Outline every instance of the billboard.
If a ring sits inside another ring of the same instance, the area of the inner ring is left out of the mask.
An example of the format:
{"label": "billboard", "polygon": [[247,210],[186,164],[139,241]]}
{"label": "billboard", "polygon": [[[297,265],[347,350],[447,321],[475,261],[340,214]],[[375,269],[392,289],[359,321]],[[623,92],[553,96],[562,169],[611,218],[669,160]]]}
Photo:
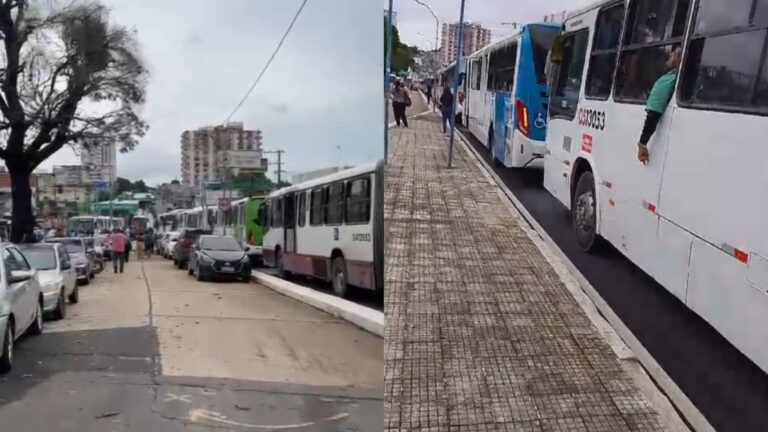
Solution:
{"label": "billboard", "polygon": [[81,166],[77,165],[72,165],[68,166],[53,166],[53,172],[55,179],[55,185],[70,186],[82,185],[84,182],[85,174]]}
{"label": "billboard", "polygon": [[225,166],[230,168],[249,169],[251,170],[256,169],[260,169],[267,170],[266,159],[262,157],[262,152],[257,150],[231,150],[223,153],[222,157],[222,161]]}

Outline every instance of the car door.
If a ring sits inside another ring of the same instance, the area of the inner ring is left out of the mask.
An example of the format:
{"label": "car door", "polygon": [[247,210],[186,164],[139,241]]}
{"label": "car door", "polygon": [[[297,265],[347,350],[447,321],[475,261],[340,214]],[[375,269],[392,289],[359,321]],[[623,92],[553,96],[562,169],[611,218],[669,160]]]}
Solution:
{"label": "car door", "polygon": [[59,266],[64,282],[67,293],[71,293],[74,289],[77,283],[75,270],[72,264],[69,254],[65,248],[60,246],[61,247],[57,247],[58,254]]}
{"label": "car door", "polygon": [[13,248],[8,247],[1,250],[0,255],[2,259],[9,288],[12,292],[12,303],[11,307],[14,314],[18,321],[16,331],[17,336],[22,333],[32,322],[36,308],[37,297],[35,292],[30,289],[29,280],[14,282],[10,281],[11,272],[18,270],[24,270],[23,266],[17,255],[11,253]]}

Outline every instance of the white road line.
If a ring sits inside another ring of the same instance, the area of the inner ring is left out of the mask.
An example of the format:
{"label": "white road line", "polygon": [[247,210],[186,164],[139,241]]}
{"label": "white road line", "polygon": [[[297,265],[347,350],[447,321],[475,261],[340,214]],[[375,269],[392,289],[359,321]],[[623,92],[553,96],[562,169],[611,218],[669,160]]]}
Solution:
{"label": "white road line", "polygon": [[294,424],[278,425],[270,425],[252,424],[244,423],[228,419],[227,416],[220,413],[203,409],[194,409],[189,411],[189,417],[190,421],[198,423],[202,420],[208,420],[214,422],[245,428],[272,430],[282,430],[293,429],[312,426],[318,423],[328,422],[340,420],[349,416],[349,413],[341,413],[315,421]]}

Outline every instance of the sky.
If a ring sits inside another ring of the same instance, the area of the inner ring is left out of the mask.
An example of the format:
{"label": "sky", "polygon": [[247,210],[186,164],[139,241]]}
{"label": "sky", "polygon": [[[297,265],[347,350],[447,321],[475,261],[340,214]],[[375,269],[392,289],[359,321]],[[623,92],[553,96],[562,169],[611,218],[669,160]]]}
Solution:
{"label": "sky", "polygon": [[[223,122],[251,85],[267,61],[300,5],[301,0],[101,0],[111,9],[110,20],[137,31],[142,54],[150,71],[147,102],[140,110],[150,128],[134,151],[117,156],[117,175],[135,181],[141,179],[151,186],[180,178],[180,136],[183,131]],[[271,65],[248,99],[231,120],[244,122],[246,129],[262,129],[264,150],[283,150],[284,180],[294,173],[337,165],[355,165],[383,158],[383,33],[381,29],[381,9],[375,2],[356,0],[309,0]],[[79,164],[79,156],[66,147],[40,165],[49,170],[54,165]],[[270,177],[274,177],[275,166],[270,166]],[[276,162],[276,155],[268,155],[270,162]]]}
{"label": "sky", "polygon": [[[512,31],[513,27],[506,23],[527,23],[541,21],[545,15],[556,13],[567,10],[573,10],[591,4],[593,0],[469,0],[465,4],[464,20],[468,22],[479,22],[486,28],[491,29],[493,41],[501,39]],[[397,13],[397,25],[401,41],[409,45],[416,45],[423,49],[432,49],[434,44],[436,23],[434,18],[425,7],[412,0],[394,0],[393,8]],[[435,13],[441,26],[443,22],[458,22],[461,0],[422,0],[422,3],[428,4]],[[383,0],[385,10],[388,6],[388,0]],[[438,37],[438,48],[440,42]]]}

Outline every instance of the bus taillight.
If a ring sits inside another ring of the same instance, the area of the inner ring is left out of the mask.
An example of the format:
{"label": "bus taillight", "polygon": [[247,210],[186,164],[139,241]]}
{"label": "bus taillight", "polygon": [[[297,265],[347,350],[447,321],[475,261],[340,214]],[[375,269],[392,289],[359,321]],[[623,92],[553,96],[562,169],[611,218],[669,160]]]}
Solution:
{"label": "bus taillight", "polygon": [[518,128],[526,137],[530,137],[529,116],[527,107],[521,99],[517,99],[516,103],[516,107],[518,123]]}

